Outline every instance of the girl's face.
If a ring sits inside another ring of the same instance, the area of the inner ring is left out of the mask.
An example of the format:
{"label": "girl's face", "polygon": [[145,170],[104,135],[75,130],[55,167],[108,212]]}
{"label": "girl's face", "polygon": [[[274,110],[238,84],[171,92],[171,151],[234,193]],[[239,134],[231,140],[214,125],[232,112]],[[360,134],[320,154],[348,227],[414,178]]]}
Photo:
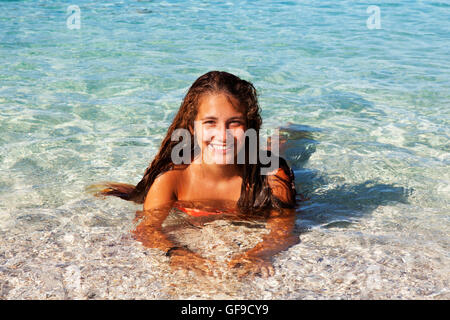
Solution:
{"label": "girl's face", "polygon": [[237,155],[241,150],[244,144],[245,132],[246,128],[245,123],[246,121],[245,116],[242,112],[238,111],[239,101],[233,97],[220,93],[218,94],[208,94],[201,97],[196,118],[194,124],[195,135],[202,152],[202,161],[209,164],[236,164],[236,159]]}

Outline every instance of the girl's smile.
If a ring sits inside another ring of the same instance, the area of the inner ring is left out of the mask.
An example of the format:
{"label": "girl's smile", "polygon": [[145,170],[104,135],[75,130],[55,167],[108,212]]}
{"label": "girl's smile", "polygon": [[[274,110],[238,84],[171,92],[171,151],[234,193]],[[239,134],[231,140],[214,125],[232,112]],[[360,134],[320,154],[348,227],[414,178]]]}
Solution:
{"label": "girl's smile", "polygon": [[[143,204],[143,214],[138,216],[142,221],[134,232],[137,239],[147,246],[163,250],[170,261],[172,267],[182,267],[203,272],[211,272],[210,266],[216,264],[186,247],[181,247],[165,233],[163,225],[176,201],[182,201],[186,205],[195,207],[195,203],[207,201],[209,209],[184,208],[184,212],[207,217],[218,210],[230,219],[240,219],[244,215],[268,218],[267,227],[270,231],[255,247],[233,257],[228,264],[232,269],[238,269],[241,275],[250,274],[273,275],[274,269],[270,260],[271,256],[299,242],[298,236],[293,235],[295,223],[295,194],[294,175],[284,158],[280,165],[278,156],[269,159],[270,164],[275,163],[275,170],[269,175],[263,174],[263,169],[267,169],[267,164],[259,148],[259,132],[262,122],[260,115],[256,89],[251,83],[225,71],[210,71],[197,79],[189,89],[165,137],[157,154],[146,170],[144,176],[136,186],[128,184],[110,183],[99,194],[117,196],[123,199]],[[228,203],[233,210],[224,212],[219,203]],[[173,154],[181,155],[182,150],[183,162],[174,161]],[[183,136],[183,143],[173,139]]]}
{"label": "girl's smile", "polygon": [[197,136],[197,143],[200,147],[202,151],[202,159],[205,163],[212,164],[236,164],[235,160],[237,155],[241,150],[243,146],[245,126],[245,118],[242,112],[238,111],[239,104],[236,99],[224,94],[214,94],[216,95],[207,94],[201,100],[197,116],[194,123],[194,130]]}

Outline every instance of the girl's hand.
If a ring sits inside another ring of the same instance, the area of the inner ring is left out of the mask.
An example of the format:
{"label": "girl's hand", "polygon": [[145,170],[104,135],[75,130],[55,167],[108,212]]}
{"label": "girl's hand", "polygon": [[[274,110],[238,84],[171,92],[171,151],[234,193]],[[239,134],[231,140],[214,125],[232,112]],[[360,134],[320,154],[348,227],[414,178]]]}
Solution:
{"label": "girl's hand", "polygon": [[213,261],[206,259],[195,253],[185,249],[175,249],[171,254],[170,259],[170,266],[175,269],[179,269],[190,270],[195,272],[201,275],[207,275],[212,276],[213,274],[211,269],[215,264]]}
{"label": "girl's hand", "polygon": [[247,275],[259,275],[266,279],[268,276],[272,276],[276,273],[272,264],[269,260],[253,256],[247,253],[243,253],[232,259],[229,263],[229,267],[234,269],[238,269],[237,272],[240,277],[243,277]]}

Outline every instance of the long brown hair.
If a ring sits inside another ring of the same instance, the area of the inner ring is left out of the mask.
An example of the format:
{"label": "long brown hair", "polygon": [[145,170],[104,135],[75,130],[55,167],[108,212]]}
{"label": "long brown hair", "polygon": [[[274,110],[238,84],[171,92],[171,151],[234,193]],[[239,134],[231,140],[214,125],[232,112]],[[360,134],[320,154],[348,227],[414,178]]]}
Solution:
{"label": "long brown hair", "polygon": [[[256,131],[259,144],[259,132],[262,122],[257,96],[257,92],[253,84],[227,72],[219,71],[211,71],[199,77],[192,85],[183,100],[179,109],[162,142],[159,150],[155,157],[145,171],[142,180],[135,186],[130,184],[109,182],[102,185],[107,188],[100,191],[95,195],[115,196],[137,203],[143,203],[150,187],[160,174],[174,167],[171,157],[173,147],[180,142],[171,139],[174,130],[182,128],[188,130],[193,127],[194,121],[197,115],[200,98],[206,94],[224,93],[230,95],[238,100],[246,118],[246,129],[252,128]],[[261,174],[262,165],[257,155],[257,164],[250,164],[248,158],[249,143],[245,143],[246,153],[246,160],[243,166],[243,179],[241,187],[241,195],[237,206],[244,212],[256,212],[270,207],[279,208],[295,206],[295,194],[294,175],[284,159],[280,158],[280,166],[289,178],[289,181],[278,177],[278,181],[285,185],[290,191],[289,202],[284,202],[273,196],[268,181],[268,176]],[[199,150],[195,142],[191,147],[191,159],[194,159]],[[192,135],[190,141],[196,141]]]}

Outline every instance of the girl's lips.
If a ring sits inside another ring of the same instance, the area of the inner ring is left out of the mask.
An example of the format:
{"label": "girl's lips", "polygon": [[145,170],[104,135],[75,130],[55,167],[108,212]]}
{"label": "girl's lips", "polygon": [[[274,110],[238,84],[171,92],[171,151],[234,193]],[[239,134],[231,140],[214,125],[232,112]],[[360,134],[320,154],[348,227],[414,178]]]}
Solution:
{"label": "girl's lips", "polygon": [[223,154],[227,153],[233,149],[232,146],[227,147],[227,145],[223,145],[213,144],[212,143],[207,146],[209,150],[214,152],[217,153],[223,153]]}

